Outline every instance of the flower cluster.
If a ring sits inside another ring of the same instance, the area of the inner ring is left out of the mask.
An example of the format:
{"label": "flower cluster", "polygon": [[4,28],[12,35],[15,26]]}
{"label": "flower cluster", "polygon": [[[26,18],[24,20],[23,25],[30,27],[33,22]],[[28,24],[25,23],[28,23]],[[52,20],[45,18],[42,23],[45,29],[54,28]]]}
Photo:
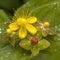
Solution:
{"label": "flower cluster", "polygon": [[10,24],[9,25],[8,29],[5,31],[10,34],[11,33],[15,31],[19,30],[18,34],[20,39],[22,39],[26,37],[27,35],[27,31],[31,33],[33,35],[37,33],[37,30],[32,24],[37,22],[37,18],[36,17],[32,17],[25,19],[27,18],[21,18],[19,17],[18,19]]}
{"label": "flower cluster", "polygon": [[[43,50],[49,47],[50,46],[50,42],[43,37],[47,37],[49,35],[55,35],[55,33],[50,27],[50,23],[47,21],[43,23],[42,23],[36,20],[38,19],[36,17],[32,17],[26,18],[19,17],[19,18],[10,24],[9,25],[6,31],[7,33],[7,34],[11,35],[13,32],[17,32],[20,40],[19,45],[21,47],[27,50],[31,50],[32,54],[35,56],[40,52],[38,51]],[[38,28],[37,29],[37,27],[38,27]],[[12,36],[12,38],[13,38],[13,37]],[[13,40],[13,42],[14,42],[14,41]]]}

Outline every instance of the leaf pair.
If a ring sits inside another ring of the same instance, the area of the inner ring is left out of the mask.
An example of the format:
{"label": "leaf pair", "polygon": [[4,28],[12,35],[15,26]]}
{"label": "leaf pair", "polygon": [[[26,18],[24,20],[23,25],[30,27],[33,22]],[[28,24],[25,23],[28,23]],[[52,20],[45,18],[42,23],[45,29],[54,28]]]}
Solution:
{"label": "leaf pair", "polygon": [[26,40],[23,40],[19,43],[20,47],[21,47],[27,50],[31,50],[32,54],[35,56],[40,52],[38,51],[43,50],[49,47],[50,45],[50,43],[46,40],[45,39],[41,40],[35,45],[34,46],[31,42],[31,40],[24,39]]}

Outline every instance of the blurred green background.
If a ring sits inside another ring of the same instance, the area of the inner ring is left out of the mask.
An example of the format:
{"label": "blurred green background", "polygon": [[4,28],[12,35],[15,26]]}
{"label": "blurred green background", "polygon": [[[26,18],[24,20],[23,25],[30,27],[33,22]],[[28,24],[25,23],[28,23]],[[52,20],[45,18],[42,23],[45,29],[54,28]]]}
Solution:
{"label": "blurred green background", "polygon": [[6,12],[10,12],[10,14],[13,14],[16,9],[21,6],[29,0],[0,0],[0,8],[5,10]]}

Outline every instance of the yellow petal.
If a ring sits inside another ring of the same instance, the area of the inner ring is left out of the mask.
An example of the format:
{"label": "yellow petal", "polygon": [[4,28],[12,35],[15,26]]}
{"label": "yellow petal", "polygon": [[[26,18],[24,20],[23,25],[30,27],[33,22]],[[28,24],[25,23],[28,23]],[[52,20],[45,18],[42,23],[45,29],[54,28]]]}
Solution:
{"label": "yellow petal", "polygon": [[10,30],[15,31],[19,28],[16,23],[15,21],[13,24],[12,22],[9,26]]}
{"label": "yellow petal", "polygon": [[18,18],[17,20],[17,24],[20,25],[24,24],[26,20],[27,19],[22,18]]}
{"label": "yellow petal", "polygon": [[37,18],[35,17],[31,17],[27,19],[28,24],[29,23],[33,23],[37,22]]}
{"label": "yellow petal", "polygon": [[19,37],[22,39],[26,37],[27,33],[27,31],[25,27],[21,27],[19,31]]}
{"label": "yellow petal", "polygon": [[36,35],[37,30],[34,26],[30,24],[26,24],[26,28],[30,33],[34,35],[35,33]]}

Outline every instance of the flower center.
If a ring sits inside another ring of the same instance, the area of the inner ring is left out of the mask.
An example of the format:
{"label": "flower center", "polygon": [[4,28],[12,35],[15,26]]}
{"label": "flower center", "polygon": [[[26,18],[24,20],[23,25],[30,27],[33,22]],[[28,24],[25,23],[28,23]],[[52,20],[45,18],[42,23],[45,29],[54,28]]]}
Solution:
{"label": "flower center", "polygon": [[22,18],[18,18],[17,20],[17,24],[20,25],[21,25],[25,24],[26,20],[27,19]]}

